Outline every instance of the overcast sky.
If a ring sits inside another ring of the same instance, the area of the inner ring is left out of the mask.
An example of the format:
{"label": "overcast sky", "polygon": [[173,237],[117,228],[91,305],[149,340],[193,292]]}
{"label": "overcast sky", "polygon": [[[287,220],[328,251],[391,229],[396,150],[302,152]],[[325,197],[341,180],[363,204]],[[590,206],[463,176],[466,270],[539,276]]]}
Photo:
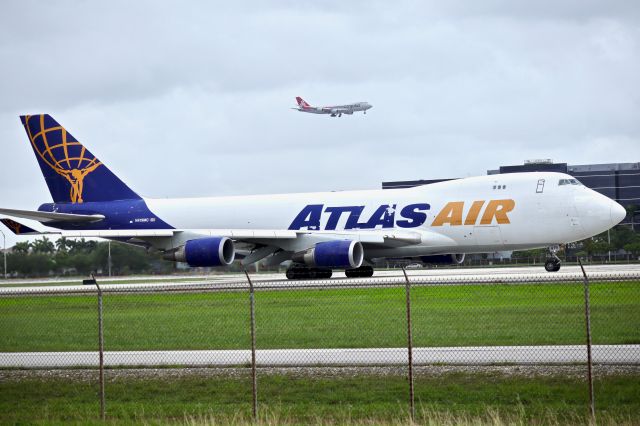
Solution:
{"label": "overcast sky", "polygon": [[[640,161],[640,3],[632,1],[427,1],[405,2],[373,1],[290,1],[246,2],[118,1],[9,1],[0,6],[0,206],[30,209],[51,199],[17,115],[48,112],[139,194],[151,197],[173,197],[379,188],[381,181],[474,176],[501,165],[521,164],[525,159],[547,158],[572,164]],[[374,107],[366,114],[333,118],[290,110],[298,95],[314,105],[369,101]]]}

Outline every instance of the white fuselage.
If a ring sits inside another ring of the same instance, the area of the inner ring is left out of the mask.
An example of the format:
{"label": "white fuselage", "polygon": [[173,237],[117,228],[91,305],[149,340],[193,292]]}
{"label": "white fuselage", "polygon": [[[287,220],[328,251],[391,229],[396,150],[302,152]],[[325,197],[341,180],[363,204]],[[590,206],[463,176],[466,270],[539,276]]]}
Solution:
{"label": "white fuselage", "polygon": [[331,106],[316,107],[312,106],[299,106],[298,111],[310,113],[321,114],[329,114],[333,116],[337,115],[346,114],[352,114],[361,111],[366,113],[366,111],[372,108],[372,105],[366,102],[360,102],[356,103],[343,105]]}
{"label": "white fuselage", "polygon": [[[573,184],[559,185],[560,179],[572,179],[567,174],[536,172],[480,176],[403,189],[332,192],[178,199],[145,199],[151,211],[177,229],[243,229],[312,231],[316,234],[375,230],[402,231],[420,235],[421,243],[399,247],[367,247],[365,255],[370,258],[392,256],[415,256],[444,253],[468,253],[537,248],[580,240],[605,231],[621,221],[625,213],[623,207],[610,199],[584,186]],[[388,211],[381,220],[380,211]]]}

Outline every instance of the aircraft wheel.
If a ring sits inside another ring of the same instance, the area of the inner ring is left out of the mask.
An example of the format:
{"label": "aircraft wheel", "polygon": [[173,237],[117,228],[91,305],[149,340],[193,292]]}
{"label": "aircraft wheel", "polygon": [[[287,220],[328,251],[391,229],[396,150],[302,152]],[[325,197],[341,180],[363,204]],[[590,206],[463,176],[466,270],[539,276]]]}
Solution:
{"label": "aircraft wheel", "polygon": [[286,277],[291,280],[306,279],[310,277],[310,269],[305,266],[293,266],[288,268],[286,272]]}
{"label": "aircraft wheel", "polygon": [[332,270],[329,268],[310,268],[306,266],[293,266],[286,270],[286,275],[287,279],[293,280],[314,279],[326,279],[331,278],[332,274]]}
{"label": "aircraft wheel", "polygon": [[314,271],[315,275],[313,278],[318,279],[327,279],[331,278],[332,274],[332,270],[328,268],[313,268],[316,270]]}
{"label": "aircraft wheel", "polygon": [[560,270],[561,263],[556,259],[548,259],[545,263],[545,270],[548,272],[556,272]]}
{"label": "aircraft wheel", "polygon": [[361,267],[353,269],[349,269],[345,270],[345,273],[346,277],[351,278],[365,277],[369,277],[373,276],[374,272],[374,271],[373,267],[369,266],[361,266]]}
{"label": "aircraft wheel", "polygon": [[374,275],[374,271],[373,267],[367,266],[363,267],[360,267],[365,269],[362,276],[365,277],[371,277]]}

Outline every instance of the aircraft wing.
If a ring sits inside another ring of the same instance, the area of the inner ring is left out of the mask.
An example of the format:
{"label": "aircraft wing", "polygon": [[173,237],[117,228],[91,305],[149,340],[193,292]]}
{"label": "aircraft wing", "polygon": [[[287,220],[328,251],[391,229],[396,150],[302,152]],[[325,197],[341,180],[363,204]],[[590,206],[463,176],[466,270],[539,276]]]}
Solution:
{"label": "aircraft wing", "polygon": [[[421,232],[392,229],[378,230],[315,231],[309,230],[248,229],[115,229],[93,230],[62,230],[45,226],[47,221],[62,218],[69,220],[76,216],[80,216],[81,221],[88,219],[82,215],[71,215],[50,213],[38,219],[45,224],[41,229],[35,230],[12,219],[1,219],[0,221],[15,233],[21,235],[52,235],[70,238],[100,238],[111,239],[152,248],[163,251],[177,248],[190,240],[209,237],[228,237],[235,241],[239,249],[251,251],[261,247],[271,247],[275,251],[297,252],[311,247],[319,242],[335,240],[353,240],[361,242],[364,246],[379,247],[398,247],[419,244],[424,240]],[[35,218],[34,212],[27,212],[5,209],[0,209],[3,214],[19,212],[21,217]],[[95,220],[96,215],[92,215],[90,220]]]}
{"label": "aircraft wing", "polygon": [[[268,229],[145,229],[97,230],[62,230],[44,226],[44,229],[35,230],[12,219],[1,219],[0,221],[15,233],[21,235],[55,235],[68,238],[99,238],[112,239],[161,251],[168,251],[178,248],[190,240],[211,237],[227,237],[235,241],[237,250],[248,254],[243,261],[244,264],[252,263],[270,255],[275,258],[286,260],[294,253],[308,249],[320,242],[336,240],[351,240],[361,242],[365,248],[394,248],[421,244],[435,247],[451,244],[450,238],[428,231],[415,231],[391,229],[329,231]],[[89,216],[39,212],[48,215],[38,219],[46,224],[46,220],[71,220],[70,216],[80,216],[80,220],[96,220],[94,215]],[[0,209],[1,213],[18,212],[24,216],[35,217],[32,212],[28,212],[5,209]],[[444,237],[447,241],[441,241]]]}
{"label": "aircraft wing", "polygon": [[0,208],[0,214],[26,219],[33,220],[43,223],[56,222],[73,222],[77,223],[96,222],[104,219],[106,217],[98,214],[90,215],[85,215],[62,213],[12,209]]}

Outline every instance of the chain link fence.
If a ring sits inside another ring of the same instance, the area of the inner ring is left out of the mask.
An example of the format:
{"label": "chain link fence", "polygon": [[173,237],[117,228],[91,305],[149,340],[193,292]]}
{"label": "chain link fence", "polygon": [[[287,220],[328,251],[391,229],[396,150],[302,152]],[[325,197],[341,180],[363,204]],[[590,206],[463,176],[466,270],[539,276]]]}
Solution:
{"label": "chain link fence", "polygon": [[[587,300],[590,304],[591,356],[594,364],[640,365],[640,277],[633,272],[590,276],[589,299],[585,298],[587,281],[579,274],[545,274],[523,277],[514,274],[454,277],[425,275],[415,271],[399,272],[394,276],[380,278],[291,281],[253,276],[252,291],[247,279],[238,278],[214,283],[169,282],[101,285],[105,377],[118,369],[204,367],[241,371],[235,392],[239,404],[260,401],[260,376],[278,368],[346,368],[350,375],[380,367],[401,368],[404,375],[412,376],[413,366],[582,365],[587,376]],[[96,285],[62,286],[0,288],[0,368],[8,369],[97,368],[100,361],[98,346],[99,303]],[[413,408],[412,380],[407,381],[405,408],[409,411]]]}

